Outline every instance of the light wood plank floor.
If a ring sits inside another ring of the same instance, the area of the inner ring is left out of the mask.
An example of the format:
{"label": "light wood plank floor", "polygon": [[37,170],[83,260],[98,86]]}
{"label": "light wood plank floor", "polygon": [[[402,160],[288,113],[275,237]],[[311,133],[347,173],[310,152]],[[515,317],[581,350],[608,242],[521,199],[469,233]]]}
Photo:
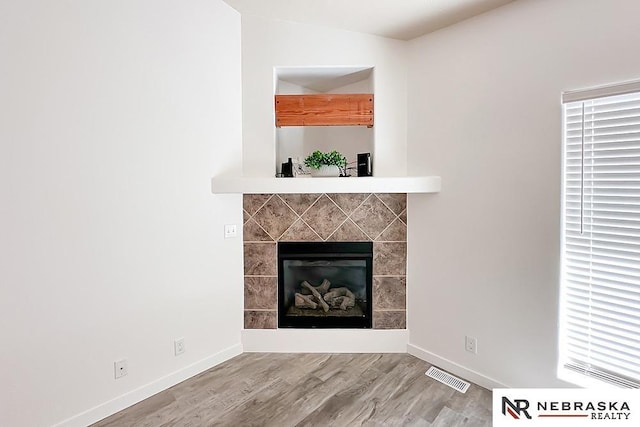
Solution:
{"label": "light wood plank floor", "polygon": [[194,426],[376,426],[487,427],[491,425],[491,392],[473,384],[464,395],[425,376],[429,364],[408,354],[289,354],[245,353],[105,419],[93,425],[97,427],[118,426]]}

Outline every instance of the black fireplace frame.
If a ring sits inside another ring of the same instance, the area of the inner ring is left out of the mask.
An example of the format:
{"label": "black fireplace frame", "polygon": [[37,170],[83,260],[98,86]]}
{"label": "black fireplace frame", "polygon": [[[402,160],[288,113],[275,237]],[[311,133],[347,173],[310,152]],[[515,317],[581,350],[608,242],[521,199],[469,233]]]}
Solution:
{"label": "black fireplace frame", "polygon": [[[345,329],[372,328],[373,303],[372,298],[372,282],[373,242],[278,242],[278,328],[336,328]],[[311,261],[330,260],[346,260],[364,260],[366,265],[366,280],[365,289],[367,305],[363,316],[287,316],[283,302],[285,295],[283,271],[284,271],[284,260],[307,260]]]}

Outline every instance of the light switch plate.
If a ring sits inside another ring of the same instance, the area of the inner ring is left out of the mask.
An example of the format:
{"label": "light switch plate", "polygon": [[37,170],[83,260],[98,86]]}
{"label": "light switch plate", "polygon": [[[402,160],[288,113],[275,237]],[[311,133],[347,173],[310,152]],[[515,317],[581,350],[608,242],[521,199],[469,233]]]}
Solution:
{"label": "light switch plate", "polygon": [[225,239],[228,238],[233,238],[237,237],[237,225],[235,224],[226,224],[224,227],[224,235]]}

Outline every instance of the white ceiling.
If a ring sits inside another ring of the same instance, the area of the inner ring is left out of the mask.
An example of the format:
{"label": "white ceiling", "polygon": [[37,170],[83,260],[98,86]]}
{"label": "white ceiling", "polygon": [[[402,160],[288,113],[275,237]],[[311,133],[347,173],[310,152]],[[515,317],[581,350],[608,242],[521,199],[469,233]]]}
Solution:
{"label": "white ceiling", "polygon": [[256,14],[270,18],[325,26],[372,34],[396,39],[409,40],[485,12],[515,0],[223,0],[242,13]]}

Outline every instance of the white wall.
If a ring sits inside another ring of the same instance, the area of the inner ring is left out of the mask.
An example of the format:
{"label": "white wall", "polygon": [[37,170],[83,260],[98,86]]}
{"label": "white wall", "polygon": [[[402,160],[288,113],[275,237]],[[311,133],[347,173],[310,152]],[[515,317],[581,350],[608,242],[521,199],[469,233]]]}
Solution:
{"label": "white wall", "polygon": [[242,18],[243,110],[243,175],[255,177],[272,177],[276,171],[275,127],[273,100],[274,92],[274,67],[335,66],[374,66],[375,113],[373,162],[375,176],[394,176],[406,174],[406,96],[407,46],[405,42],[341,30],[275,20],[244,14]]}
{"label": "white wall", "polygon": [[[556,378],[560,215],[561,119],[561,91],[640,78],[640,33],[637,22],[640,5],[636,0],[589,1],[577,0],[520,0],[499,9],[410,42],[408,155],[410,174],[442,175],[443,192],[434,196],[410,196],[409,285],[409,323],[411,344],[428,352],[433,359],[444,359],[510,386],[539,387],[563,385]],[[464,351],[464,335],[478,337],[478,355]]]}
{"label": "white wall", "polygon": [[[240,240],[223,240],[223,223],[241,223],[240,196],[212,196],[209,177],[228,170],[241,172],[241,76],[240,17],[219,0],[169,1],[146,0],[82,1],[16,0],[2,3],[0,10],[0,333],[3,348],[0,354],[0,426],[49,426],[89,410],[66,425],[84,425],[240,351],[240,331],[242,327],[242,250]],[[129,376],[114,381],[113,361],[128,358]],[[173,339],[185,337],[186,354],[173,356]]]}

